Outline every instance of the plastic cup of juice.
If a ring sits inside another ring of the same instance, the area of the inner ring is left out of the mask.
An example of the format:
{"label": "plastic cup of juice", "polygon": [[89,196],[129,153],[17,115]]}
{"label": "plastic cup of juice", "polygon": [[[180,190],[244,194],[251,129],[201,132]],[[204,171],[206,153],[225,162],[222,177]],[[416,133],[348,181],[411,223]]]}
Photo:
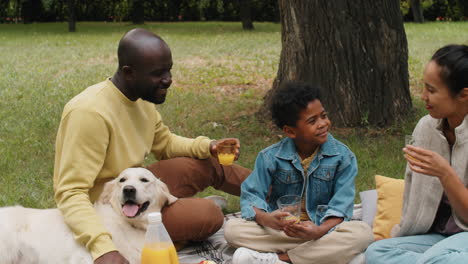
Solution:
{"label": "plastic cup of juice", "polygon": [[[415,144],[415,140],[414,136],[410,135],[405,135],[405,146],[408,145],[416,146]],[[408,155],[408,158],[414,161],[419,161],[419,160],[415,158],[410,155]]]}
{"label": "plastic cup of juice", "polygon": [[283,220],[296,220],[296,223],[300,222],[301,206],[301,200],[302,200],[301,196],[295,195],[284,195],[277,200],[278,207],[280,211],[289,213],[289,215],[284,217],[283,216]]}
{"label": "plastic cup of juice", "polygon": [[225,165],[229,166],[233,164],[235,157],[235,145],[230,143],[222,143],[217,145],[217,150],[218,160],[221,165]]}
{"label": "plastic cup of juice", "polygon": [[172,264],[179,264],[177,254],[174,245],[171,243],[164,243],[158,242],[160,243],[155,243],[148,245],[143,248],[142,253],[141,264],[163,263]]}

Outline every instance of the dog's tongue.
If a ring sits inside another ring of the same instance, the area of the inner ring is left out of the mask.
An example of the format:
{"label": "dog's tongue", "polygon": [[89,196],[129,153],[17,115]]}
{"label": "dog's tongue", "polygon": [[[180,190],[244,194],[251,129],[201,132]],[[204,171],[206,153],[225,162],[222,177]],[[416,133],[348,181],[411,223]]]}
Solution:
{"label": "dog's tongue", "polygon": [[139,209],[139,206],[135,204],[125,204],[122,209],[125,216],[130,217],[134,217],[137,213]]}

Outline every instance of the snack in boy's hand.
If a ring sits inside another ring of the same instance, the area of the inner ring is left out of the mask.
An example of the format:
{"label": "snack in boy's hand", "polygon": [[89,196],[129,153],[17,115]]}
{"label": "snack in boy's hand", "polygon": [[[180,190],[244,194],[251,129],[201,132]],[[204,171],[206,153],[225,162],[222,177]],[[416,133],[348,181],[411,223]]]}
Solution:
{"label": "snack in boy's hand", "polygon": [[216,262],[208,260],[205,260],[198,263],[199,264],[216,264]]}

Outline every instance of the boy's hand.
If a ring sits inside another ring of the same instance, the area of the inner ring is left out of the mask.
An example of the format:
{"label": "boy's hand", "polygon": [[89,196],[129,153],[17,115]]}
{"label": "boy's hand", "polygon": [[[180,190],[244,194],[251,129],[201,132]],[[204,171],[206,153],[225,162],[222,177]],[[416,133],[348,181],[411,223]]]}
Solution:
{"label": "boy's hand", "polygon": [[278,210],[268,213],[264,212],[264,211],[254,207],[254,211],[256,212],[256,222],[261,225],[265,227],[268,227],[277,230],[283,230],[284,227],[295,223],[297,221],[295,220],[282,220],[283,217],[290,215],[290,214],[286,212],[282,212]]}
{"label": "boy's hand", "polygon": [[325,231],[321,228],[310,221],[304,221],[299,223],[291,225],[285,226],[283,230],[287,236],[303,239],[306,240],[316,240],[323,236],[327,231]]}
{"label": "boy's hand", "polygon": [[319,227],[314,223],[310,221],[304,221],[297,224],[290,225],[286,226],[283,230],[285,234],[291,237],[299,238],[307,240],[316,240],[320,238],[326,234],[330,229],[343,222],[343,217],[336,217],[328,217]]}

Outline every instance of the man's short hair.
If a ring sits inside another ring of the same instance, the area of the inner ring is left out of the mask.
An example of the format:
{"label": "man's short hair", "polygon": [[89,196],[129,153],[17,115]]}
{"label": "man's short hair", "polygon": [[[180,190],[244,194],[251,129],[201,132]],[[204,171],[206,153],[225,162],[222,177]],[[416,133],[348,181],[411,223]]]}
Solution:
{"label": "man's short hair", "polygon": [[152,41],[165,43],[163,39],[154,33],[145,29],[137,28],[132,30],[131,30],[124,35],[119,43],[117,54],[118,52],[118,69],[120,70],[124,65],[135,67],[141,60],[141,56],[144,56],[142,51],[149,41],[154,42]]}

